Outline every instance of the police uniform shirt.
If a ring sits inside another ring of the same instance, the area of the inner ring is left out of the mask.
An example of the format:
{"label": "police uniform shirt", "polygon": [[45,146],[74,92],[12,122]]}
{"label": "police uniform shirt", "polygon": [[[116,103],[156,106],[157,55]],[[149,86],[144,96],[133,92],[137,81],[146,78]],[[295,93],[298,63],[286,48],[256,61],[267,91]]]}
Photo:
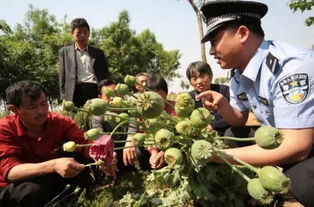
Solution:
{"label": "police uniform shirt", "polygon": [[298,48],[285,43],[274,41],[263,41],[245,69],[242,74],[237,70],[231,81],[230,100],[231,105],[241,111],[245,111],[252,110],[259,121],[262,125],[269,125],[278,128],[307,128],[314,127],[314,52],[309,50]]}

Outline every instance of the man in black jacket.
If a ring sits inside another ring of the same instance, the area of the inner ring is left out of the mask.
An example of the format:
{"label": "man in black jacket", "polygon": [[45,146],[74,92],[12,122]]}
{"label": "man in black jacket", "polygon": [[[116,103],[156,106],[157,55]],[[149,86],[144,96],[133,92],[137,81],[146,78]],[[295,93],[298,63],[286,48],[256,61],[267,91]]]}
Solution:
{"label": "man in black jacket", "polygon": [[104,53],[101,49],[95,48],[88,45],[88,41],[90,33],[90,29],[86,20],[82,18],[76,18],[71,23],[71,33],[75,43],[69,46],[63,47],[59,52],[59,81],[60,97],[62,100],[73,101],[76,107],[80,107],[89,99],[96,98],[98,95],[97,85],[99,81],[110,77],[106,60]]}
{"label": "man in black jacket", "polygon": [[[201,100],[198,100],[194,98],[198,95],[198,94],[207,90],[212,90],[220,93],[224,95],[226,99],[230,100],[229,99],[229,87],[225,85],[211,84],[213,76],[212,70],[208,64],[200,61],[198,61],[190,63],[186,71],[187,78],[189,79],[191,85],[193,86],[194,90],[189,92],[191,96],[195,101],[195,108],[203,107]],[[214,111],[213,114],[215,118],[207,128],[210,131],[215,130],[220,134],[218,135],[223,135],[226,129],[230,127],[230,125],[222,119],[222,117],[216,112],[218,111]]]}

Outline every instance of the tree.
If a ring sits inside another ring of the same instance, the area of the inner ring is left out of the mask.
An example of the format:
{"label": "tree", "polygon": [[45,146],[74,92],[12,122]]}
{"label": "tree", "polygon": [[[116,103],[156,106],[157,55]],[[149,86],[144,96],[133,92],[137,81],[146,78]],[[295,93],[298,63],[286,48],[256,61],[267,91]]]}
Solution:
{"label": "tree", "polygon": [[35,9],[31,4],[25,16],[24,24],[18,24],[12,32],[7,32],[0,36],[1,46],[5,49],[2,57],[4,61],[0,71],[0,77],[2,78],[0,86],[1,98],[4,99],[4,90],[11,84],[23,79],[29,79],[41,82],[47,89],[50,99],[57,99],[59,96],[58,87],[58,76],[57,61],[58,49],[64,45],[66,41],[64,43],[65,38],[61,25],[56,21],[54,16],[49,14],[47,10],[43,10]]}
{"label": "tree", "polygon": [[[58,50],[64,46],[72,43],[69,24],[66,23],[66,15],[63,22],[57,22],[54,15],[49,14],[47,10],[39,10],[30,5],[25,17],[24,24],[18,24],[15,29],[11,29],[4,20],[0,20],[0,99],[5,100],[5,89],[11,84],[19,80],[28,79],[39,81],[46,87],[51,100],[59,99],[58,60]],[[130,19],[127,11],[121,11],[118,21],[111,24],[98,30],[94,28],[91,32],[90,44],[101,47],[105,52],[109,62],[111,72],[116,80],[121,81],[126,74],[134,74],[141,72],[159,73],[169,79],[178,76],[176,70],[179,66],[179,61],[180,55],[178,50],[168,51],[164,50],[162,44],[157,42],[154,34],[147,29],[138,35],[134,31],[129,28]]]}
{"label": "tree", "polygon": [[[196,5],[197,4],[193,1],[195,0],[186,0],[189,2],[193,9],[197,17],[198,27],[200,37],[200,41],[204,36],[203,23],[203,20],[205,20],[205,18],[201,12]],[[206,54],[206,50],[205,45],[204,43],[200,43],[201,60],[207,63]],[[204,5],[204,2],[203,3]]]}
{"label": "tree", "polygon": [[113,22],[108,26],[103,28],[98,31],[93,31],[93,38],[94,44],[99,46],[104,50],[108,60],[110,72],[111,72],[116,80],[121,81],[127,73],[128,74],[134,75],[139,72],[158,73],[169,79],[179,76],[177,75],[176,70],[179,66],[179,61],[180,55],[178,50],[169,51],[165,51],[162,44],[158,43],[154,34],[148,29],[137,35],[135,31],[129,28],[130,19],[127,11],[122,11],[119,15],[117,22]]}
{"label": "tree", "polygon": [[225,77],[219,77],[221,78],[216,78],[214,81],[215,84],[228,84],[229,80],[229,78]]}
{"label": "tree", "polygon": [[[294,12],[298,11],[299,9],[302,12],[311,10],[314,5],[314,1],[312,0],[291,0],[291,2],[289,4],[290,9]],[[305,21],[306,25],[309,26],[314,25],[314,16],[309,16]]]}
{"label": "tree", "polygon": [[190,87],[190,83],[186,81],[181,80],[180,85],[180,87],[184,90],[188,90]]}

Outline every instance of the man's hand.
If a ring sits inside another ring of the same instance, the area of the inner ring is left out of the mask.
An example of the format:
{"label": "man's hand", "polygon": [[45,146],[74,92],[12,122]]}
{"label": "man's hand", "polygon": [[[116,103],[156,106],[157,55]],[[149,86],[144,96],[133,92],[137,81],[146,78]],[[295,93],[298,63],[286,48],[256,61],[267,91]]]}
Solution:
{"label": "man's hand", "polygon": [[135,144],[133,141],[128,141],[130,142],[126,142],[125,147],[128,147],[124,149],[123,150],[123,161],[125,165],[135,165],[136,161],[137,161],[136,148],[137,147],[131,147],[136,145]]}
{"label": "man's hand", "polygon": [[59,158],[54,160],[54,168],[55,172],[65,178],[69,178],[77,176],[80,172],[84,170],[84,165],[79,163],[73,158],[69,158],[65,157],[66,158]]}
{"label": "man's hand", "polygon": [[155,150],[153,150],[152,152],[151,150],[151,155],[149,161],[149,162],[151,166],[151,168],[156,169],[157,169],[161,168],[164,164],[164,153],[163,151],[159,151],[159,152]]}
{"label": "man's hand", "polygon": [[210,132],[214,130],[212,126],[212,125],[209,124],[206,128],[208,132]]}
{"label": "man's hand", "polygon": [[218,110],[226,104],[228,104],[228,102],[226,98],[221,94],[217,92],[209,90],[201,93],[195,98],[203,101],[202,102],[203,106],[209,110]]}

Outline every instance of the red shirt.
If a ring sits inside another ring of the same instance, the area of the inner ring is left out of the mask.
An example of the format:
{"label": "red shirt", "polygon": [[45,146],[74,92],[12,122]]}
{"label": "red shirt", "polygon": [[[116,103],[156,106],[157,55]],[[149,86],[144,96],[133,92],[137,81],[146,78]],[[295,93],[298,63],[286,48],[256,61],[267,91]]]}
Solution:
{"label": "red shirt", "polygon": [[[86,143],[83,132],[80,128],[77,127],[73,120],[68,117],[55,113],[49,112],[47,121],[45,127],[45,133],[40,137],[35,139],[27,135],[21,122],[18,116],[14,115],[7,116],[0,119],[0,187],[3,187],[9,184],[6,180],[7,175],[11,168],[19,164],[26,163],[37,163],[60,157],[61,157],[63,143],[67,141],[74,141],[77,143]],[[79,148],[83,154],[85,148]]]}

